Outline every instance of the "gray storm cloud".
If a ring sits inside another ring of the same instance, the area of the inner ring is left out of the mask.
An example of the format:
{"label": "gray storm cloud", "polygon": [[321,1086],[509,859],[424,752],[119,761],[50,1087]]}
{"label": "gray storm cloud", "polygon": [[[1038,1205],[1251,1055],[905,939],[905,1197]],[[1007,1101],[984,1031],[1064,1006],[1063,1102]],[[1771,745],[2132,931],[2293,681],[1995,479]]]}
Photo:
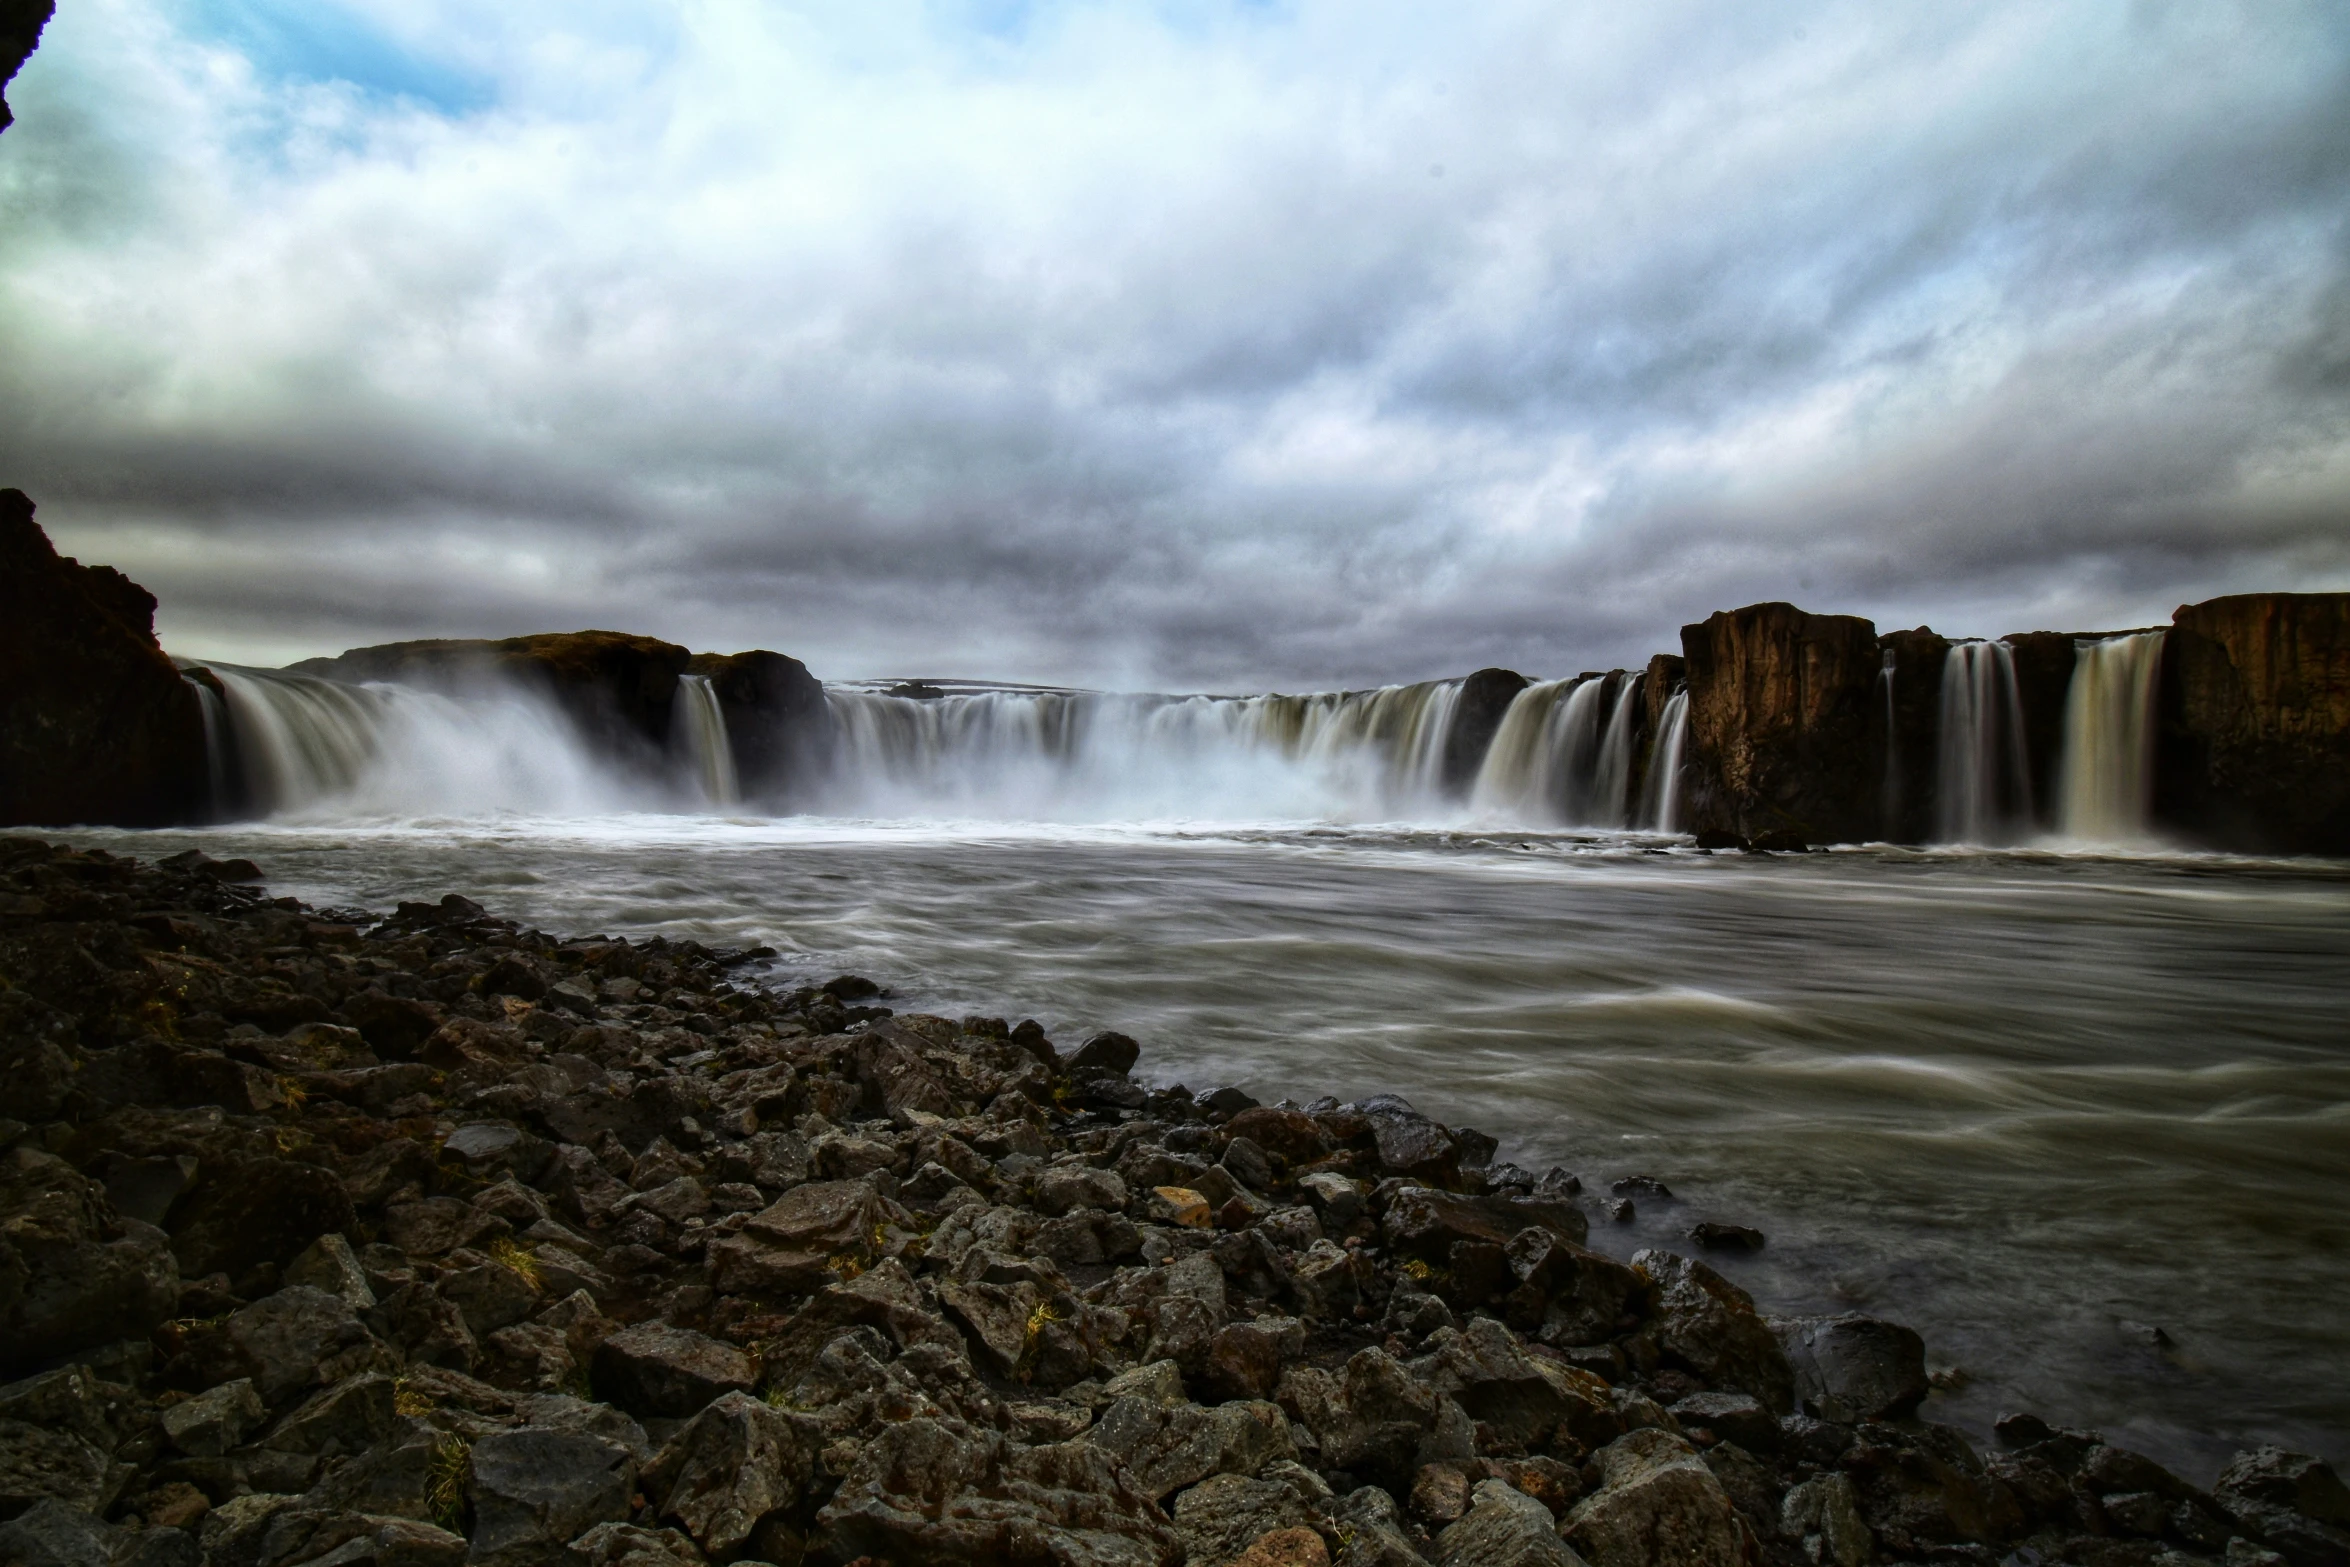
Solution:
{"label": "gray storm cloud", "polygon": [[1708,610],[1772,596],[1957,632],[2142,624],[2214,592],[2350,586],[2350,28],[2333,6],[1685,7],[1050,7],[975,18],[942,8],[606,10],[348,10],[382,55],[481,84],[471,96],[215,35],[146,0],[68,3],[11,95],[20,116],[0,154],[0,481],[27,488],[66,547],[123,565],[162,596],[167,642],[266,662],[391,637],[622,625],[705,647],[779,646],[832,676],[917,672],[1228,689],[1405,679],[1498,661],[1541,674],[1640,659]]}

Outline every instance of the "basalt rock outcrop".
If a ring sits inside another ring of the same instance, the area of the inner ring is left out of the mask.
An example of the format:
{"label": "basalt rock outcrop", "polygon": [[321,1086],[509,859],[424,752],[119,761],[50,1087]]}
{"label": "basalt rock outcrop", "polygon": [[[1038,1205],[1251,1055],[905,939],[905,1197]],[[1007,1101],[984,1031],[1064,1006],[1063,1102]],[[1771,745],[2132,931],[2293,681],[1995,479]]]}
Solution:
{"label": "basalt rock outcrop", "polygon": [[833,717],[821,684],[798,659],[760,649],[731,655],[697,654],[689,661],[688,672],[708,678],[724,714],[744,796],[770,808],[787,809],[802,805],[832,770],[836,737]]}
{"label": "basalt rock outcrop", "polygon": [[201,813],[208,791],[200,698],[159,647],[153,631],[154,597],[113,568],[86,566],[58,554],[34,519],[35,506],[21,491],[0,489],[0,823],[154,825],[187,820]]}
{"label": "basalt rock outcrop", "polygon": [[1520,692],[1532,683],[1527,677],[1505,669],[1486,667],[1465,678],[1455,704],[1442,758],[1442,786],[1454,797],[1467,795],[1507,710]]}
{"label": "basalt rock outcrop", "polygon": [[54,0],[0,0],[0,132],[4,132],[13,122],[13,115],[5,99],[5,89],[34,49],[47,22],[54,13]]}
{"label": "basalt rock outcrop", "polygon": [[293,672],[350,682],[385,681],[462,691],[489,682],[508,682],[551,698],[600,752],[610,757],[648,762],[666,752],[674,729],[678,677],[687,672],[692,655],[686,649],[651,637],[592,630],[488,640],[438,639],[372,646],[288,666]]}
{"label": "basalt rock outcrop", "polygon": [[2165,643],[2155,807],[2159,817],[2218,847],[2350,855],[2350,594],[2260,594],[2232,596],[2179,608]]}
{"label": "basalt rock outcrop", "polygon": [[1790,837],[1808,843],[1856,841],[1875,836],[1878,823],[1883,721],[1875,711],[1881,656],[1875,628],[1859,617],[1810,614],[1786,603],[1768,603],[1717,614],[1682,631],[1689,704],[1692,821],[1696,830],[1759,840]]}
{"label": "basalt rock outcrop", "polygon": [[700,1567],[710,1563],[1074,1567],[1676,1567],[1932,1561],[2327,1567],[2350,1559],[2350,1493],[2322,1460],[2268,1448],[2242,1454],[2207,1491],[2090,1432],[2011,1415],[1991,1453],[1934,1420],[1918,1336],[1862,1315],[1769,1321],[1744,1290],[1693,1256],[1593,1252],[1576,1180],[1495,1163],[1492,1139],[1431,1120],[1394,1095],[1296,1105],[1137,1083],[1135,1041],[1106,1033],[1064,1052],[1036,1024],[895,1014],[854,976],[794,990],[758,982],[764,952],[538,934],[455,895],[378,914],[267,897],[252,870],[187,854],[156,866],[14,838],[0,853],[0,1378],[0,1560],[59,1567]]}

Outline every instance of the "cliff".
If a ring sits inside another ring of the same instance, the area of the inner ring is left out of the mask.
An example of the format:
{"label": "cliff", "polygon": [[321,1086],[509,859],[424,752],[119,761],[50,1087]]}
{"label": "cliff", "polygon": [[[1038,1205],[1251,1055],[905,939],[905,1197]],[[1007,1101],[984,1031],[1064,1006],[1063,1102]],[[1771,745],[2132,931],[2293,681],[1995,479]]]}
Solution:
{"label": "cliff", "polygon": [[2211,846],[2255,852],[2350,854],[2350,594],[2239,594],[2179,608],[2165,644],[2156,776],[2156,818]]}
{"label": "cliff", "polygon": [[725,719],[744,798],[777,811],[802,807],[831,771],[837,735],[823,687],[798,660],[771,651],[757,650],[730,655],[698,654],[692,657],[687,671],[709,679]]}
{"label": "cliff", "polygon": [[1767,603],[1716,614],[1681,631],[1690,700],[1690,761],[1693,767],[1692,825],[1699,832],[1726,832],[1749,838],[1793,833],[1809,843],[1856,841],[1876,836],[1883,722],[1872,713],[1881,658],[1874,626],[1858,617],[1809,614],[1787,603]]}
{"label": "cliff", "polygon": [[1939,805],[1940,722],[1943,680],[1951,641],[1928,628],[1890,632],[1879,638],[1880,680],[1889,674],[1889,690],[1881,683],[1876,696],[1877,720],[1884,732],[1884,751],[1878,781],[1878,824],[1875,835],[1897,842],[1925,842],[1935,835]]}
{"label": "cliff", "polygon": [[0,0],[0,131],[4,131],[14,120],[3,93],[24,62],[32,53],[46,24],[54,12],[54,0]]}
{"label": "cliff", "polygon": [[208,804],[205,738],[200,700],[158,645],[153,630],[154,597],[119,572],[60,557],[34,519],[35,506],[20,490],[0,490],[0,822],[2,825],[163,825],[203,816]]}
{"label": "cliff", "polygon": [[497,640],[427,640],[373,646],[290,665],[292,671],[352,682],[377,680],[447,689],[484,681],[510,681],[552,697],[601,753],[622,761],[649,764],[667,752],[672,734],[678,676],[686,672],[691,656],[686,649],[650,637],[592,630],[560,634],[540,634]]}

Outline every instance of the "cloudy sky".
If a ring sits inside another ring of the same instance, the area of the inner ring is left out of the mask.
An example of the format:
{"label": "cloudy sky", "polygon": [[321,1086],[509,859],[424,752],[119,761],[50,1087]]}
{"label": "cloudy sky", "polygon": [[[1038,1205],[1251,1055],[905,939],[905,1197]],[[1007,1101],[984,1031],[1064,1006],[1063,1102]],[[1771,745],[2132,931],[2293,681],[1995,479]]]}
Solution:
{"label": "cloudy sky", "polygon": [[2217,592],[2350,587],[2350,12],[2337,3],[1842,5],[960,0],[756,4],[741,0],[63,0],[0,137],[0,481],[32,492],[60,545],[146,582],[176,651],[268,662],[399,637],[619,626],[707,648],[781,647],[828,676],[925,673],[1219,689],[1407,678],[1502,662],[1539,675],[1641,659],[1709,610],[1771,597],[1962,633],[2142,625]]}

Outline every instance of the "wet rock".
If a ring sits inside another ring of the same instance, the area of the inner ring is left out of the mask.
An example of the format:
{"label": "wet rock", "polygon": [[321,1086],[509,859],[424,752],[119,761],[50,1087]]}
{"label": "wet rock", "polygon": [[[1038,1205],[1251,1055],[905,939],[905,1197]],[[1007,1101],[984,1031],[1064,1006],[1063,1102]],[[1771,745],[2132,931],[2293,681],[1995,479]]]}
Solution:
{"label": "wet rock", "polygon": [[266,1409],[250,1378],[237,1378],[163,1409],[156,1420],[164,1435],[179,1452],[198,1457],[217,1457],[243,1444],[247,1436],[266,1419]]}
{"label": "wet rock", "polygon": [[1856,1493],[1849,1478],[1841,1474],[1826,1474],[1789,1488],[1782,1505],[1780,1525],[1785,1536],[1800,1542],[1807,1557],[1821,1567],[1866,1567],[1873,1559],[1872,1538],[1859,1513]]}
{"label": "wet rock", "polygon": [[208,1383],[246,1376],[265,1404],[275,1407],[306,1388],[373,1366],[384,1354],[345,1300],[309,1286],[296,1286],[281,1290],[231,1315],[209,1342],[190,1352]]}
{"label": "wet rock", "polygon": [[351,1202],[340,1181],[323,1167],[280,1159],[260,1159],[206,1167],[196,1188],[181,1204],[173,1223],[172,1245],[183,1271],[193,1277],[221,1271],[236,1279],[263,1262],[283,1266],[322,1234],[348,1232],[355,1222]]}
{"label": "wet rock", "polygon": [[287,1414],[262,1440],[260,1444],[276,1451],[324,1457],[340,1457],[360,1454],[392,1436],[398,1428],[396,1385],[394,1378],[379,1371],[350,1376],[321,1391]]}
{"label": "wet rock", "polygon": [[591,1377],[596,1394],[635,1415],[680,1418],[696,1414],[724,1393],[750,1390],[756,1382],[748,1357],[730,1344],[659,1321],[618,1330],[603,1340],[592,1360]]}
{"label": "wet rock", "polygon": [[1261,1107],[1240,1111],[1225,1127],[1231,1138],[1248,1140],[1265,1153],[1285,1160],[1294,1167],[1311,1163],[1329,1151],[1329,1144],[1318,1122],[1299,1111],[1270,1107]]}
{"label": "wet rock", "polygon": [[18,1512],[44,1498],[52,1498],[89,1512],[102,1513],[110,1506],[128,1477],[127,1469],[114,1463],[107,1452],[76,1432],[48,1428],[13,1419],[0,1419],[0,1516]]}
{"label": "wet rock", "polygon": [[1254,1474],[1268,1463],[1297,1456],[1283,1409],[1271,1403],[1236,1401],[1210,1408],[1132,1397],[1122,1398],[1103,1411],[1080,1441],[1118,1459],[1135,1486],[1155,1501],[1215,1474]]}
{"label": "wet rock", "polygon": [[1606,1410],[1605,1393],[1587,1374],[1527,1355],[1506,1327],[1490,1318],[1476,1318],[1461,1330],[1441,1330],[1430,1337],[1427,1356],[1409,1363],[1409,1371],[1428,1388],[1455,1399],[1473,1420],[1489,1426],[1508,1451],[1523,1451],[1541,1448],[1563,1422],[1586,1425]]}
{"label": "wet rock", "polygon": [[1310,1535],[1315,1513],[1292,1487],[1275,1481],[1254,1479],[1239,1473],[1222,1473],[1184,1490],[1172,1509],[1177,1533],[1183,1542],[1190,1567],[1228,1567],[1266,1537],[1284,1531],[1303,1529]]}
{"label": "wet rock", "polygon": [[2271,1446],[2240,1454],[2222,1471],[2214,1491],[2217,1504],[2249,1535],[2296,1567],[2337,1567],[2350,1562],[2350,1497],[2336,1471],[2318,1459]]}
{"label": "wet rock", "polygon": [[347,1239],[341,1233],[331,1231],[318,1237],[286,1266],[282,1277],[287,1285],[307,1285],[342,1298],[357,1313],[365,1313],[379,1304],[363,1267]]}
{"label": "wet rock", "polygon": [[1705,1220],[1693,1226],[1689,1232],[1690,1238],[1707,1250],[1758,1251],[1764,1248],[1767,1239],[1762,1232],[1750,1227]]}
{"label": "wet rock", "polygon": [[1755,1399],[1743,1393],[1709,1391],[1686,1396],[1669,1406],[1669,1411],[1685,1431],[1707,1430],[1718,1440],[1734,1443],[1750,1452],[1767,1452],[1776,1449],[1781,1437],[1780,1420]]}
{"label": "wet rock", "polygon": [[1035,1205],[1042,1213],[1057,1216],[1080,1210],[1120,1211],[1126,1207],[1128,1198],[1124,1182],[1114,1172],[1083,1166],[1049,1168],[1037,1177],[1034,1192]]}
{"label": "wet rock", "polygon": [[1139,1057],[1139,1045],[1129,1037],[1113,1031],[1104,1031],[1089,1038],[1066,1062],[1066,1073],[1072,1080],[1081,1081],[1102,1077],[1124,1077],[1131,1071]]}
{"label": "wet rock", "polygon": [[1562,1532],[1569,1543],[1595,1567],[1719,1567],[1756,1561],[1754,1543],[1722,1486],[1688,1443],[1665,1432],[1646,1428],[1629,1433],[1596,1455],[1604,1479],[1600,1488],[1574,1507]]}
{"label": "wet rock", "polygon": [[1656,1336],[1660,1348],[1714,1385],[1731,1387],[1751,1394],[1776,1413],[1793,1408],[1793,1374],[1783,1349],[1745,1292],[1702,1263],[1657,1250],[1644,1250],[1633,1257],[1634,1266],[1647,1272],[1656,1287]]}
{"label": "wet rock", "polygon": [[720,1396],[671,1441],[644,1477],[647,1493],[657,1496],[661,1516],[682,1526],[710,1555],[725,1560],[746,1545],[764,1520],[795,1506],[809,1481],[819,1442],[815,1421],[770,1407],[747,1394],[736,1392]]}
{"label": "wet rock", "polygon": [[1436,1542],[1439,1567],[1579,1567],[1579,1557],[1561,1542],[1549,1508],[1498,1480],[1486,1480],[1475,1486],[1473,1503],[1461,1518],[1443,1531]]}
{"label": "wet rock", "polygon": [[1391,1195],[1381,1223],[1390,1244],[1401,1252],[1441,1265],[1449,1264],[1454,1245],[1467,1242],[1506,1248],[1522,1231],[1534,1227],[1562,1244],[1580,1245],[1587,1232],[1587,1220],[1569,1204],[1506,1196],[1473,1197],[1422,1188],[1406,1188]]}
{"label": "wet rock", "polygon": [[179,1295],[180,1273],[163,1231],[114,1214],[101,1188],[55,1156],[21,1145],[0,1155],[0,1373],[29,1369],[89,1346],[144,1336],[174,1313]]}
{"label": "wet rock", "polygon": [[1771,1323],[1794,1376],[1794,1392],[1806,1410],[1819,1418],[1845,1423],[1898,1417],[1912,1412],[1929,1391],[1922,1338],[1902,1325],[1854,1314],[1834,1317],[1778,1320]]}
{"label": "wet rock", "polygon": [[41,1499],[8,1522],[0,1523],[0,1560],[26,1567],[111,1567],[123,1544],[123,1531],[113,1528],[87,1510],[57,1499]]}
{"label": "wet rock", "polygon": [[2024,1520],[2017,1499],[1955,1430],[1926,1423],[1907,1428],[1874,1422],[1859,1428],[1858,1439],[1841,1460],[1857,1489],[1862,1516],[1885,1549],[1894,1554],[1923,1554],[1938,1545],[1969,1541],[2002,1543],[2020,1534]]}
{"label": "wet rock", "polygon": [[628,1523],[598,1524],[571,1544],[571,1554],[585,1567],[702,1567],[703,1559],[691,1542],[677,1530],[651,1529]]}
{"label": "wet rock", "polygon": [[1379,1162],[1388,1172],[1448,1184],[1458,1177],[1461,1150],[1448,1129],[1418,1112],[1398,1095],[1376,1095],[1355,1104],[1354,1111],[1370,1123]]}
{"label": "wet rock", "polygon": [[1878,782],[1882,764],[1874,741],[1881,653],[1873,624],[1858,617],[1811,615],[1787,603],[1768,603],[1720,613],[1682,629],[1687,688],[1693,825],[1698,832],[1749,836],[1789,830],[1817,842],[1859,841],[1875,835],[1880,809]]}
{"label": "wet rock", "polygon": [[1329,1467],[1372,1478],[1392,1491],[1406,1491],[1421,1463],[1452,1455],[1435,1451],[1431,1442],[1448,1402],[1381,1349],[1367,1348],[1353,1355],[1338,1378],[1313,1367],[1293,1367],[1285,1374],[1279,1393],[1280,1405],[1311,1430]]}
{"label": "wet rock", "polygon": [[1233,1559],[1231,1567],[1329,1567],[1331,1557],[1322,1537],[1310,1528],[1293,1527],[1270,1531],[1256,1539],[1241,1555]]}
{"label": "wet rock", "polygon": [[525,1428],[485,1436],[471,1445],[469,1494],[474,1519],[469,1560],[481,1564],[533,1563],[545,1561],[597,1524],[622,1521],[627,1517],[637,1468],[625,1447],[590,1435]]}

